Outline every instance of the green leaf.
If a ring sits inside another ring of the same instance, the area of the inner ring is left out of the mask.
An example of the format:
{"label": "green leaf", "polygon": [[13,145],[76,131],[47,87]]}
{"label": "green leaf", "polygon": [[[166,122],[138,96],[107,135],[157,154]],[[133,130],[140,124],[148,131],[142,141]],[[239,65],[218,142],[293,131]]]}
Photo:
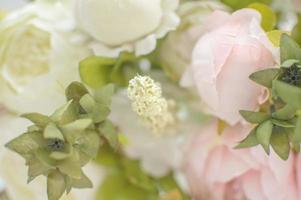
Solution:
{"label": "green leaf", "polygon": [[56,171],[52,171],[48,176],[47,179],[47,190],[48,200],[59,200],[61,196],[62,196],[64,192],[66,187],[64,178],[62,174],[60,172]]}
{"label": "green leaf", "polygon": [[273,129],[273,125],[271,121],[269,120],[264,122],[258,126],[256,132],[256,136],[258,141],[262,146],[266,152],[268,155],[270,150],[269,151],[270,138],[272,134]]}
{"label": "green leaf", "polygon": [[267,31],[267,35],[268,37],[275,47],[279,47],[280,45],[281,35],[285,33],[284,31],[278,30],[273,30],[268,32]]}
{"label": "green leaf", "polygon": [[116,172],[118,173],[111,174],[106,177],[103,181],[97,192],[96,199],[101,200],[148,200],[157,199],[155,198],[150,198],[148,193],[144,190],[140,188],[129,183],[127,179],[123,173],[121,172]]}
{"label": "green leaf", "polygon": [[114,93],[114,86],[113,84],[109,84],[95,91],[95,98],[98,103],[103,104],[107,106],[110,106],[111,104],[111,100]]}
{"label": "green leaf", "polygon": [[268,5],[273,1],[271,0],[224,0],[220,1],[222,2],[229,6],[235,10],[236,10],[247,7],[249,4],[257,2],[263,3]]}
{"label": "green leaf", "polygon": [[284,106],[284,107],[273,113],[272,112],[272,117],[276,119],[285,120],[291,119],[295,116],[296,110],[295,108],[288,104]]}
{"label": "green leaf", "polygon": [[301,45],[301,15],[299,12],[298,17],[298,23],[297,23],[292,31],[292,34],[291,35],[294,40],[300,45]]}
{"label": "green leaf", "polygon": [[294,86],[291,85],[278,80],[274,80],[273,83],[273,88],[276,93],[277,97],[278,96],[285,102],[291,106],[298,109],[301,108],[301,88]]}
{"label": "green leaf", "polygon": [[273,133],[271,137],[271,145],[274,150],[283,160],[287,160],[289,156],[290,149],[289,140],[287,135],[285,132],[281,131],[283,129],[274,129],[277,131],[273,132]]}
{"label": "green leaf", "polygon": [[111,168],[118,165],[121,159],[119,154],[108,145],[106,144],[105,144],[100,147],[98,156],[97,157],[96,162],[101,165],[106,166]]}
{"label": "green leaf", "polygon": [[256,128],[254,128],[245,139],[240,142],[235,148],[237,149],[242,148],[246,148],[255,146],[259,144],[257,139],[256,132]]}
{"label": "green leaf", "polygon": [[54,123],[49,123],[45,128],[43,134],[44,138],[49,139],[59,139],[63,141],[65,141],[63,134],[61,132]]}
{"label": "green leaf", "polygon": [[276,15],[272,9],[268,6],[264,4],[260,3],[253,3],[247,7],[257,10],[261,15],[262,17],[261,25],[265,31],[271,31],[275,26],[277,22],[277,18]]}
{"label": "green leaf", "polygon": [[109,142],[110,146],[116,150],[117,149],[119,145],[118,140],[118,133],[116,128],[111,121],[107,120],[106,121],[101,124],[100,123],[99,130],[101,135]]}
{"label": "green leaf", "polygon": [[292,141],[295,143],[300,144],[301,142],[301,116],[299,116],[296,123],[296,128],[295,126],[294,132],[292,137]]}
{"label": "green leaf", "polygon": [[300,60],[301,60],[301,51],[300,47],[289,35],[285,34],[283,34],[281,38],[280,46],[281,62],[282,63],[287,60],[293,59]]}
{"label": "green leaf", "polygon": [[37,113],[27,113],[20,116],[29,120],[39,127],[40,127],[44,128],[47,124],[51,122],[51,119],[47,116]]}
{"label": "green leaf", "polygon": [[39,148],[44,144],[44,141],[41,133],[37,132],[28,132],[30,133],[25,133],[14,139],[5,145],[5,146],[11,150],[16,152],[22,156],[24,157],[25,155],[25,158],[27,154],[31,154],[31,153]]}
{"label": "green leaf", "polygon": [[266,113],[261,112],[257,112],[241,110],[240,113],[245,120],[251,123],[255,124],[259,124],[269,119],[270,117],[271,116]]}
{"label": "green leaf", "polygon": [[125,172],[126,175],[129,181],[134,185],[141,188],[146,190],[151,191],[155,190],[155,186],[150,177],[140,168],[140,164],[139,161],[131,160],[127,159],[123,159],[122,162]]}
{"label": "green leaf", "polygon": [[287,121],[274,119],[271,119],[271,122],[275,125],[280,127],[289,128],[294,128],[295,126],[295,125]]}
{"label": "green leaf", "polygon": [[87,58],[80,62],[79,70],[82,81],[92,88],[99,88],[109,83],[110,81],[110,76],[112,69],[116,62],[116,60],[111,58],[100,57],[94,56],[92,56]]}
{"label": "green leaf", "polygon": [[280,72],[280,69],[274,68],[269,68],[264,70],[258,71],[250,75],[249,78],[255,82],[268,88],[272,88],[272,82],[275,78],[276,79]]}
{"label": "green leaf", "polygon": [[82,83],[78,82],[72,82],[67,88],[65,91],[66,96],[68,101],[73,100],[76,102],[80,102],[79,101],[82,97],[83,96],[88,93],[88,91],[87,89]]}

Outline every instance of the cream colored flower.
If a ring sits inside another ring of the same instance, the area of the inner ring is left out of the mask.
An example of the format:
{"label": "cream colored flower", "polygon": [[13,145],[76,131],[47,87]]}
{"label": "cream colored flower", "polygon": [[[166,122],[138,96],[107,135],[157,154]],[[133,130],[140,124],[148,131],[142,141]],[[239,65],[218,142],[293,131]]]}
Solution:
{"label": "cream colored flower", "polygon": [[64,89],[71,81],[78,80],[78,63],[90,53],[83,43],[75,40],[76,36],[74,23],[71,11],[62,2],[52,3],[32,3],[18,11],[13,12],[0,22],[0,102],[13,111],[19,113],[33,111],[42,112],[46,114],[52,111],[64,102]]}
{"label": "cream colored flower", "polygon": [[182,157],[189,139],[203,122],[200,118],[200,109],[197,97],[192,97],[191,94],[175,85],[174,83],[167,79],[165,75],[161,73],[152,73],[149,75],[162,84],[162,91],[167,99],[174,99],[176,107],[172,110],[176,113],[172,116],[176,119],[176,122],[166,128],[160,135],[154,134],[151,128],[145,125],[144,121],[141,118],[131,107],[132,101],[127,97],[128,95],[126,90],[121,90],[113,97],[112,102],[110,118],[119,129],[127,138],[128,142],[123,148],[126,155],[133,159],[139,159],[141,162],[141,167],[150,174],[157,177],[167,175],[171,170],[176,171],[181,169],[183,157]]}
{"label": "cream colored flower", "polygon": [[145,123],[147,125],[156,133],[162,132],[170,125],[174,123],[174,118],[170,110],[170,103],[166,99],[162,97],[161,85],[150,78],[151,77],[138,75],[131,80],[130,80],[128,88],[128,96],[132,103],[132,107],[134,111],[138,114]]}
{"label": "cream colored flower", "polygon": [[123,51],[135,52],[137,56],[148,54],[156,48],[156,40],[165,36],[170,31],[175,29],[179,23],[179,19],[175,12],[175,11],[178,6],[178,0],[96,0],[75,0],[75,17],[82,30],[92,37],[91,46],[96,55],[112,57],[118,57],[119,53]]}

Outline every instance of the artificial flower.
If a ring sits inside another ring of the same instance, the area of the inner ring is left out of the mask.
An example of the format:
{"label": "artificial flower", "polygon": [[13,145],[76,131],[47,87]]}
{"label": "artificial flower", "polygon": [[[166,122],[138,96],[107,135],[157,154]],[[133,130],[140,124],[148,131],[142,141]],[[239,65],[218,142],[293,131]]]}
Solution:
{"label": "artificial flower", "polygon": [[[200,120],[191,118],[190,114],[195,116],[199,111],[198,107],[193,107],[183,104],[184,101],[197,102],[199,101],[195,98],[193,99],[181,89],[171,84],[164,78],[155,75],[151,76],[155,81],[159,80],[163,87],[162,95],[167,98],[172,99],[175,101],[177,111],[173,113],[176,121],[174,124],[167,127],[158,134],[154,134],[152,129],[144,124],[144,122],[136,112],[132,108],[130,99],[127,98],[127,93],[125,90],[119,92],[113,97],[111,109],[111,119],[118,127],[120,131],[126,137],[127,141],[123,146],[126,155],[133,159],[139,159],[143,170],[156,177],[160,177],[168,174],[172,170],[179,171],[182,164],[182,159],[183,151],[186,147],[187,142],[196,128],[207,118],[203,118]],[[175,95],[180,93],[184,95],[180,96]]]}
{"label": "artificial flower", "polygon": [[207,126],[202,128],[197,136],[193,139],[189,149],[186,155],[187,161],[185,165],[185,170],[193,198],[197,200],[205,199],[214,200],[241,200],[245,199],[254,200],[295,200],[300,199],[298,184],[295,177],[296,170],[295,155],[293,155],[286,161],[281,160],[273,151],[270,156],[265,154],[263,150],[257,147],[250,149],[237,150],[233,147],[245,136],[252,127],[239,125],[226,128],[223,133],[219,136],[217,122],[213,122]]}
{"label": "artificial flower", "polygon": [[121,0],[123,1],[117,0],[75,0],[75,17],[82,31],[92,38],[90,45],[97,56],[118,57],[121,51],[125,51],[134,52],[136,56],[144,55],[149,53],[155,49],[157,39],[164,37],[168,32],[175,29],[179,23],[179,19],[175,12],[175,11],[178,6],[178,0]]}
{"label": "artificial flower", "polygon": [[[45,179],[42,177],[38,177],[29,184],[26,183],[27,177],[27,172],[25,168],[20,168],[20,166],[24,165],[24,160],[18,155],[10,151],[4,147],[4,144],[26,130],[26,128],[30,123],[28,121],[6,113],[2,113],[0,117],[0,126],[1,130],[0,139],[0,178],[3,182],[5,186],[5,190],[8,197],[12,200],[36,200],[47,199],[47,194],[45,188]],[[96,186],[100,184],[102,179],[104,176],[102,168],[94,163],[91,163],[84,167],[84,170],[91,179],[95,187],[92,189],[79,189],[81,190],[73,189],[69,194],[62,197],[62,200],[74,200],[89,199],[93,199],[97,188]]]}
{"label": "artificial flower", "polygon": [[192,63],[183,76],[181,82],[182,86],[196,86],[199,95],[206,105],[206,111],[211,114],[218,117],[223,120],[232,125],[237,123],[242,120],[238,110],[244,109],[249,110],[254,110],[258,109],[260,104],[266,100],[267,92],[261,87],[248,80],[248,76],[252,73],[258,70],[274,66],[276,62],[277,49],[271,43],[260,25],[261,19],[260,15],[257,11],[250,9],[243,9],[235,12],[231,15],[222,11],[216,11],[207,18],[208,22],[206,27],[207,31],[198,41],[192,53]]}
{"label": "artificial flower", "polygon": [[74,30],[74,25],[71,14],[68,10],[66,5],[60,2],[50,3],[37,2],[29,4],[20,10],[13,12],[6,17],[0,24],[0,91],[1,103],[14,112],[19,113],[36,111],[48,114],[64,102],[64,88],[72,81],[79,80],[78,71],[77,69],[79,61],[86,57],[90,52],[78,38]]}
{"label": "artificial flower", "polygon": [[178,16],[181,18],[181,23],[177,29],[177,30],[170,33],[168,35],[161,43],[158,49],[158,58],[162,66],[165,71],[171,78],[175,80],[179,80],[184,71],[189,65],[191,61],[191,54],[194,47],[197,41],[201,35],[205,33],[206,29],[206,19],[213,11],[218,10],[222,10],[227,11],[230,9],[223,4],[217,1],[210,1],[206,0],[204,1],[191,1],[182,3],[177,11]]}

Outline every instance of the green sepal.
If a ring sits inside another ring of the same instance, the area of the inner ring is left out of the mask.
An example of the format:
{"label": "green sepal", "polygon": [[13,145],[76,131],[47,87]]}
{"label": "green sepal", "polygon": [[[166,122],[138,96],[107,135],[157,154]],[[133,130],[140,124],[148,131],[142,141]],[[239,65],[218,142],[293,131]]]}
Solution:
{"label": "green sepal", "polygon": [[108,106],[108,107],[111,106],[111,100],[114,93],[115,88],[113,84],[109,84],[101,88],[96,90],[95,93],[95,98],[98,103]]}
{"label": "green sepal", "polygon": [[118,146],[119,146],[118,139],[118,133],[116,128],[111,121],[107,120],[100,124],[99,129],[101,136],[102,136],[108,141],[110,145],[113,149],[117,150]]}
{"label": "green sepal", "polygon": [[79,155],[77,152],[73,152],[73,155],[69,156],[68,158],[61,161],[57,164],[57,168],[63,173],[72,178],[76,179],[80,179],[83,172],[82,173],[81,165],[79,157]]}
{"label": "green sepal", "polygon": [[57,162],[49,156],[50,152],[48,149],[44,148],[41,148],[37,150],[34,153],[34,157],[35,157],[44,165],[52,166],[56,166]]}
{"label": "green sepal", "polygon": [[52,166],[43,164],[40,160],[34,157],[33,157],[29,159],[26,164],[28,165],[28,178],[27,182],[29,183],[30,182],[38,176],[46,174],[50,170],[55,168]]}
{"label": "green sepal", "polygon": [[254,128],[248,135],[247,137],[240,142],[239,143],[235,148],[235,149],[246,148],[255,146],[259,144],[258,140],[257,139],[256,132],[256,128]]}
{"label": "green sepal", "polygon": [[91,95],[87,94],[83,96],[80,101],[80,104],[83,108],[88,114],[88,116],[92,118],[95,123],[99,123],[105,120],[109,114],[110,112],[110,111],[109,107],[103,104],[101,104],[95,101]]}
{"label": "green sepal", "polygon": [[80,62],[79,67],[80,75],[83,82],[94,89],[99,88],[109,83],[110,83],[110,75],[113,67],[117,61],[115,59],[103,57],[92,56],[87,58]]}
{"label": "green sepal", "polygon": [[280,73],[281,70],[277,68],[268,68],[270,69],[266,69],[252,73],[249,77],[249,78],[255,82],[268,88],[272,88],[272,84],[273,80],[275,80]]}
{"label": "green sepal", "polygon": [[294,86],[278,80],[274,80],[273,83],[273,89],[278,97],[280,97],[284,102],[297,109],[300,109],[301,107],[301,88]]}
{"label": "green sepal", "polygon": [[269,148],[271,135],[272,135],[273,127],[273,123],[269,120],[266,121],[262,123],[257,127],[256,134],[257,140],[262,146],[266,153],[269,154],[270,150]]}
{"label": "green sepal", "polygon": [[49,157],[55,160],[63,160],[70,156],[70,154],[65,152],[55,151],[54,151],[50,153]]}
{"label": "green sepal", "polygon": [[94,122],[97,123],[103,122],[109,115],[110,114],[110,110],[108,106],[96,103],[95,108],[91,114],[91,116]]}
{"label": "green sepal", "polygon": [[297,60],[301,60],[301,49],[299,45],[288,35],[287,34],[283,34],[281,38],[280,44],[280,48],[281,62],[282,63],[287,60],[293,59]]}
{"label": "green sepal", "polygon": [[294,107],[288,104],[286,105],[282,108],[273,113],[272,112],[272,117],[276,119],[283,120],[287,120],[291,119],[295,116],[296,110]]}
{"label": "green sepal", "polygon": [[283,159],[283,160],[287,160],[289,156],[290,148],[288,135],[284,132],[282,128],[275,128],[275,130],[271,136],[270,142],[272,147],[279,157]]}
{"label": "green sepal", "polygon": [[88,118],[86,119],[79,119],[72,122],[64,125],[60,127],[62,131],[64,136],[68,142],[72,144],[76,143],[77,139],[78,139],[82,136],[86,129],[88,129],[92,124],[92,120]]}
{"label": "green sepal", "polygon": [[44,128],[44,127],[48,125],[47,124],[51,122],[51,119],[47,116],[37,113],[27,113],[20,116],[29,120],[35,124],[36,126]]}
{"label": "green sepal", "polygon": [[266,113],[261,112],[257,112],[241,110],[242,111],[239,111],[242,117],[247,121],[254,124],[259,124],[269,119],[270,119],[270,115]]}
{"label": "green sepal", "polygon": [[5,146],[9,149],[16,152],[25,158],[28,158],[29,154],[30,154],[40,148],[44,143],[43,136],[42,138],[42,133],[38,132],[28,132],[30,133],[25,133],[19,136],[8,143]]}
{"label": "green sepal", "polygon": [[284,61],[281,65],[281,67],[286,68],[290,68],[292,65],[300,63],[300,61],[295,59],[292,59]]}
{"label": "green sepal", "polygon": [[91,132],[86,134],[85,135],[77,140],[76,147],[77,148],[82,152],[84,153],[91,158],[93,158],[93,159],[97,157],[98,152],[100,144],[100,139],[97,133]]}
{"label": "green sepal", "polygon": [[71,100],[63,106],[56,110],[50,117],[52,120],[60,124],[61,125],[69,123],[77,119],[78,117],[78,110],[73,102],[73,100]]}
{"label": "green sepal", "polygon": [[299,116],[296,123],[296,126],[293,133],[292,138],[292,142],[295,143],[300,144],[301,142],[301,116]]}
{"label": "green sepal", "polygon": [[87,188],[92,188],[93,186],[93,184],[89,178],[82,172],[81,178],[77,179],[71,178],[67,176],[65,178],[66,185],[66,189],[67,195],[71,190],[73,188],[80,188],[78,189]]}
{"label": "green sepal", "polygon": [[79,101],[82,97],[83,96],[86,94],[88,94],[88,90],[87,89],[82,83],[78,82],[73,82],[66,88],[65,93],[67,100],[68,101],[72,100],[76,102],[80,102]]}
{"label": "green sepal", "polygon": [[92,113],[95,107],[96,102],[92,96],[89,94],[87,94],[83,96],[82,97],[79,102],[83,109],[88,113]]}
{"label": "green sepal", "polygon": [[43,137],[46,139],[58,139],[64,141],[65,141],[63,134],[61,132],[54,123],[49,123],[45,128],[43,133]]}
{"label": "green sepal", "polygon": [[65,190],[66,186],[64,177],[59,171],[55,170],[51,172],[50,172],[47,177],[47,190],[48,200],[59,200],[60,198],[63,194]]}
{"label": "green sepal", "polygon": [[288,128],[293,128],[296,126],[288,121],[273,119],[271,119],[271,122],[275,125],[279,127]]}

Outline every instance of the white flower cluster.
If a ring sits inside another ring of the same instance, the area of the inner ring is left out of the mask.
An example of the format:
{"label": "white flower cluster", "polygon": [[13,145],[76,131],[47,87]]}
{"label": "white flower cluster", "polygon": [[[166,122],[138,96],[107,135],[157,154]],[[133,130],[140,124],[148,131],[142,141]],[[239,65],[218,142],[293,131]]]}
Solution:
{"label": "white flower cluster", "polygon": [[170,103],[166,99],[162,97],[162,92],[160,84],[151,79],[150,77],[138,75],[131,80],[130,80],[128,88],[128,96],[132,103],[132,107],[135,112],[141,117],[146,124],[152,128],[153,132],[157,133],[163,131],[166,127],[174,122],[174,118],[172,114],[169,109]]}

